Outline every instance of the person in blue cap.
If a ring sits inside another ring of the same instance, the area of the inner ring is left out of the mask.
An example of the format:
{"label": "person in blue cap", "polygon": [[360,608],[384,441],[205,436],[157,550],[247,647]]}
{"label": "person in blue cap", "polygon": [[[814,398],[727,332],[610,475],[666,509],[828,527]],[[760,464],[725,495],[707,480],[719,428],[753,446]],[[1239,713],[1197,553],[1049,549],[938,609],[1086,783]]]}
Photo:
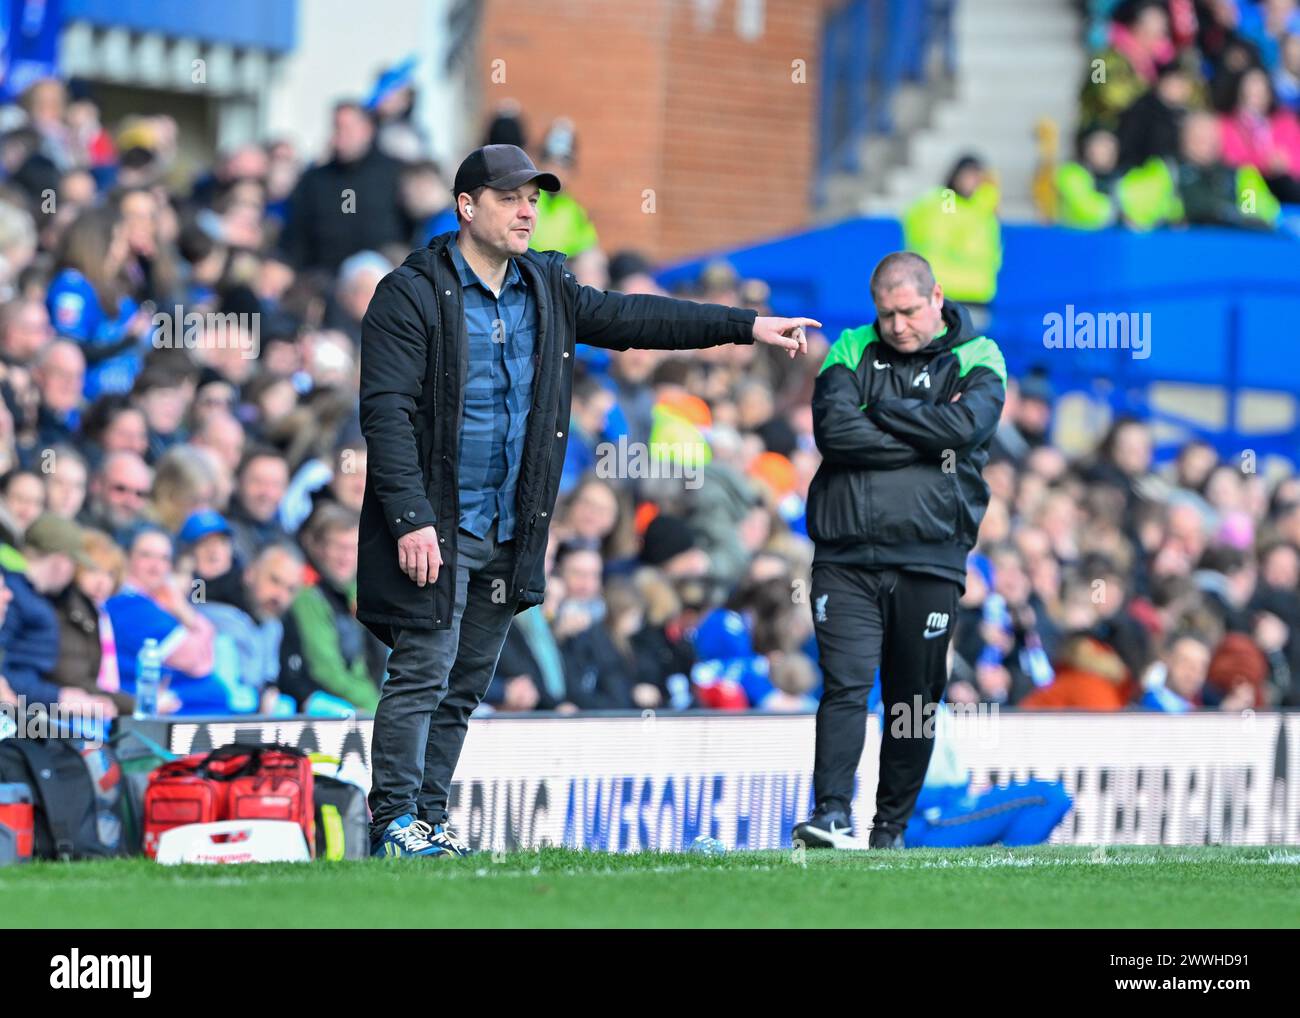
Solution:
{"label": "person in blue cap", "polygon": [[192,559],[194,578],[203,582],[206,600],[229,600],[240,589],[233,540],[233,530],[223,515],[212,509],[202,509],[193,513],[186,519],[177,535],[177,552]]}
{"label": "person in blue cap", "polygon": [[405,163],[414,162],[428,157],[431,149],[429,138],[413,117],[416,98],[414,86],[415,73],[419,62],[417,55],[410,55],[397,64],[384,70],[379,76],[364,105],[374,118],[376,125],[376,146],[383,153]]}

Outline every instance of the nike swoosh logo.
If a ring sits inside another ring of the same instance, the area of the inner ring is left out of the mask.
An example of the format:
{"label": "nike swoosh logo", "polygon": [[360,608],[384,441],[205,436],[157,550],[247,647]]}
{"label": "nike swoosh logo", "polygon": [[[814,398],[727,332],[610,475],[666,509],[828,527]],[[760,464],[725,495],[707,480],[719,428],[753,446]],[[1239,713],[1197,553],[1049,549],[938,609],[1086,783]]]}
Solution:
{"label": "nike swoosh logo", "polygon": [[884,369],[890,366],[886,363],[883,363],[873,359],[873,366],[877,369]]}
{"label": "nike swoosh logo", "polygon": [[946,627],[945,629],[935,630],[926,629],[923,633],[923,639],[932,639],[946,633]]}

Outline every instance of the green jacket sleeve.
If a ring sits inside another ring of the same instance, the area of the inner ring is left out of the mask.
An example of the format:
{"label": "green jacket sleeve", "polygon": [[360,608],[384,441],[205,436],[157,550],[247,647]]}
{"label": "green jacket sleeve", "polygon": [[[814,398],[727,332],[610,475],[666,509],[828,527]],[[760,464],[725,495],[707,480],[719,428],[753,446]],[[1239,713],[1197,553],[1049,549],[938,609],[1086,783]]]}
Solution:
{"label": "green jacket sleeve", "polygon": [[364,656],[360,657],[349,666],[342,655],[333,613],[327,601],[316,587],[306,587],[295,597],[290,611],[300,635],[305,666],[312,680],[327,692],[351,703],[359,710],[373,712],[378,705],[379,693],[370,678]]}

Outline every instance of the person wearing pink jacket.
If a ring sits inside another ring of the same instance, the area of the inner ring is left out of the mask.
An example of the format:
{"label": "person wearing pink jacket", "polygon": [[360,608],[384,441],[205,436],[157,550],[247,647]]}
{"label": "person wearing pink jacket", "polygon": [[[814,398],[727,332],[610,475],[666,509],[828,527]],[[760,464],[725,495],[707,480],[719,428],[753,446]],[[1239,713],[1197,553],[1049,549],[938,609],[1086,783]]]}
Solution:
{"label": "person wearing pink jacket", "polygon": [[1276,197],[1284,203],[1300,203],[1300,121],[1294,113],[1277,105],[1267,73],[1259,68],[1251,68],[1243,73],[1237,85],[1234,109],[1220,118],[1224,162],[1235,167],[1250,165],[1259,170]]}

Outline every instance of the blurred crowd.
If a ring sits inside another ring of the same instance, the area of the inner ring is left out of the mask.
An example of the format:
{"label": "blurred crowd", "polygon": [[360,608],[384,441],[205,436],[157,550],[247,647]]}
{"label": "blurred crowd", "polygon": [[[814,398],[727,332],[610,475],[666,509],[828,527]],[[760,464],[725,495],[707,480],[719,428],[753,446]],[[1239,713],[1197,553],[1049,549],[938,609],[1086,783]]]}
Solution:
{"label": "blurred crowd", "polygon": [[[1264,231],[1287,226],[1285,206],[1300,205],[1300,0],[1088,0],[1083,4],[1100,44],[1090,53],[1080,99],[1079,129],[1063,159],[1057,125],[1046,120],[1036,126],[1041,154],[1031,187],[1035,208],[1043,221],[1088,231],[1117,226],[1140,231],[1189,225],[1212,225]],[[918,197],[903,215],[907,247],[925,255],[951,295],[979,308],[994,300],[1002,255],[997,168],[973,151],[958,158],[946,179]]]}
{"label": "blurred crowd", "polygon": [[1100,228],[1117,222],[1139,230],[1181,223],[1268,229],[1278,222],[1281,205],[1300,203],[1300,8],[1295,0],[1103,0],[1089,4],[1104,43],[1091,56],[1081,96],[1080,130],[1074,158],[1059,167],[1050,201],[1058,221],[1080,228]]}
{"label": "blurred crowd", "polygon": [[[142,115],[105,125],[90,93],[75,82],[40,80],[0,113],[0,698],[110,717],[134,710],[137,661],[151,639],[164,657],[164,713],[202,714],[370,711],[377,703],[387,652],[354,618],[358,522],[367,460],[357,415],[360,324],[377,284],[413,247],[454,226],[449,182],[413,116],[410,61],[382,74],[369,97],[332,106],[328,149],[314,161],[284,137],[219,153],[211,167],[185,167],[173,119]],[[816,678],[790,592],[807,571],[807,549],[774,531],[816,465],[784,418],[792,400],[807,403],[808,374],[793,377],[763,351],[726,348],[686,362],[643,352],[583,354],[561,520],[553,529],[551,601],[519,618],[490,699],[497,710],[742,704],[723,679],[696,674],[696,633],[772,656],[790,647],[790,660],[750,668],[743,701],[806,707]],[[566,192],[544,196],[534,247],[565,250],[580,282],[658,293],[647,259],[632,251],[606,254],[581,203]],[[561,117],[532,140],[517,106],[498,109],[482,141],[524,144],[542,168],[566,174],[578,158],[574,125]],[[719,264],[700,282],[699,298],[762,307],[767,290]],[[744,611],[761,596],[781,602],[758,634],[700,624],[724,600]]]}
{"label": "blurred crowd", "polygon": [[[137,660],[149,639],[160,645],[166,682],[161,711],[188,714],[373,711],[385,671],[385,649],[354,618],[356,558],[366,456],[357,416],[360,323],[377,283],[412,247],[453,226],[449,183],[413,119],[409,64],[382,75],[368,99],[333,106],[328,150],[313,162],[287,138],[228,150],[197,174],[180,166],[175,122],[146,115],[105,126],[92,99],[73,83],[38,81],[0,120],[0,700],[112,715],[133,711]],[[809,401],[828,337],[812,336],[809,356],[792,362],[766,347],[728,346],[683,355],[579,348],[567,460],[548,556],[547,602],[515,617],[483,710],[710,709],[814,710],[820,683],[808,596],[811,554],[803,503],[818,464]],[[1201,445],[1189,445],[1169,469],[1155,471],[1147,426],[1122,420],[1091,459],[1071,463],[1050,443],[1052,392],[1034,376],[1013,387],[988,477],[994,496],[971,567],[954,649],[952,699],[1045,707],[1191,709],[1297,703],[1294,661],[1300,650],[1300,480],[1269,486]],[[544,196],[535,246],[564,250],[580,283],[632,293],[661,293],[648,260],[636,251],[606,251],[577,196]],[[578,160],[574,125],[560,118],[534,139],[517,106],[497,109],[482,141],[522,144],[541,167],[564,175]],[[709,265],[685,297],[767,311],[768,288],[720,261]],[[983,185],[977,166],[966,166],[972,192]]]}
{"label": "blurred crowd", "polygon": [[1270,481],[1259,473],[1249,452],[1224,461],[1210,444],[1194,440],[1182,447],[1173,463],[1155,467],[1151,427],[1140,419],[1120,418],[1113,423],[1093,455],[1072,461],[1050,443],[1053,393],[1045,379],[1032,374],[1009,386],[1007,406],[986,473],[993,497],[970,563],[958,620],[950,697],[953,701],[1010,703],[1024,708],[1114,710],[1134,705],[1170,713],[1205,708],[1237,710],[1300,704],[1300,482],[1293,475]]}

